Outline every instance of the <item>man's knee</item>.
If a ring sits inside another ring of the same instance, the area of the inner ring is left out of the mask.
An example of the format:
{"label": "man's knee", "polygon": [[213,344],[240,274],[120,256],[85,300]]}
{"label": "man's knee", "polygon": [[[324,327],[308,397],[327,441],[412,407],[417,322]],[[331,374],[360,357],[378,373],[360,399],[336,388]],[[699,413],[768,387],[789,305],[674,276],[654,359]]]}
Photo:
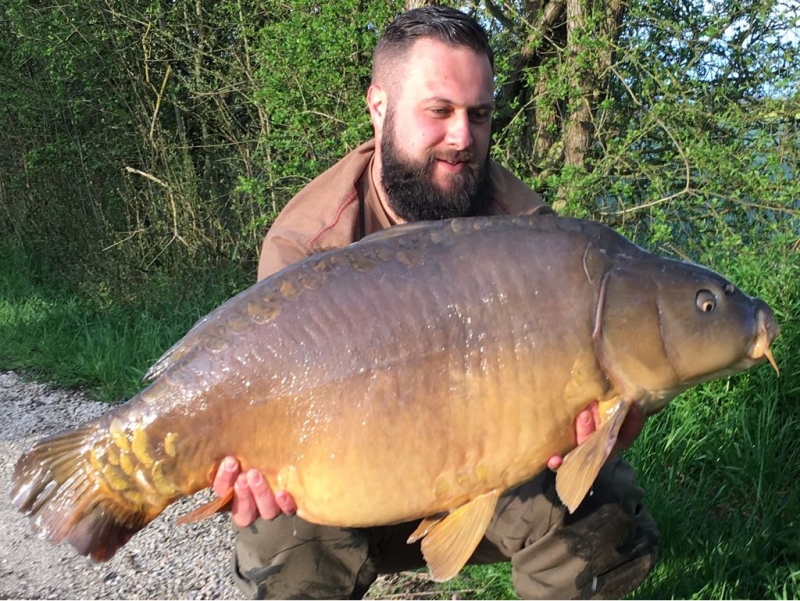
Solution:
{"label": "man's knee", "polygon": [[251,599],[337,599],[362,598],[376,577],[375,562],[371,555],[369,538],[359,530],[317,526],[295,517],[281,516],[272,521],[257,520],[250,527],[237,529],[236,547],[233,559],[233,575],[239,589]]}
{"label": "man's knee", "polygon": [[640,489],[626,488],[626,483],[612,479],[607,483],[600,482],[600,486],[619,486],[611,494],[600,498],[595,502],[588,502],[585,507],[566,517],[557,540],[573,558],[574,590],[580,598],[619,598],[637,588],[656,563],[659,540],[658,527],[641,502]]}
{"label": "man's knee", "polygon": [[512,560],[515,589],[524,598],[619,597],[636,588],[655,564],[659,537],[656,525],[642,504],[643,491],[636,485],[632,468],[621,459],[613,459],[601,471],[592,490],[574,514],[569,514],[555,493],[554,475],[548,472],[525,484],[503,501],[487,535],[503,554]]}

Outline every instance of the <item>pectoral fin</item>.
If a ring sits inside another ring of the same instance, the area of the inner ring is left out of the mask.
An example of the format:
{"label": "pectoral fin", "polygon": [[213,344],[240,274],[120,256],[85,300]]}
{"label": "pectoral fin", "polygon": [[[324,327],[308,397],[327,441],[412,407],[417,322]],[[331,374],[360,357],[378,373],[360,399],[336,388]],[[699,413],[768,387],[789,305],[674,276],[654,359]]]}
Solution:
{"label": "pectoral fin", "polygon": [[[423,538],[421,547],[423,555],[429,567],[432,580],[440,582],[454,578],[469,559],[483,536],[494,513],[500,491],[491,491],[480,496],[453,511],[438,522],[435,518],[423,521],[428,532]],[[416,534],[421,531],[418,527]]]}
{"label": "pectoral fin", "polygon": [[630,407],[630,402],[623,400],[618,400],[606,411],[601,410],[601,414],[607,416],[600,428],[585,441],[566,455],[556,475],[556,490],[561,500],[567,507],[571,514],[576,510],[593,484],[599,471],[610,454],[616,442],[620,428]]}
{"label": "pectoral fin", "polygon": [[234,494],[234,487],[230,488],[224,497],[217,498],[200,506],[187,514],[180,517],[176,520],[176,524],[186,524],[200,521],[209,517],[222,510],[232,501]]}

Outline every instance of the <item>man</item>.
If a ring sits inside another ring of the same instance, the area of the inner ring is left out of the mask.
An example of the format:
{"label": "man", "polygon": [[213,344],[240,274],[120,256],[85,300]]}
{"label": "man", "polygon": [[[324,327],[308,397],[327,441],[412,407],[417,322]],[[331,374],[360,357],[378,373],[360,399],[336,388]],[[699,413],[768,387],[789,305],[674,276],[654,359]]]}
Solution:
{"label": "man", "polygon": [[[472,215],[551,212],[540,197],[489,157],[493,100],[492,54],[485,33],[475,21],[454,9],[432,6],[406,12],[390,24],[375,50],[372,82],[366,98],[376,138],[353,151],[303,189],[279,215],[264,241],[258,273],[261,279],[310,254],[351,243],[370,233],[404,222]],[[520,596],[529,598],[618,597],[636,588],[654,564],[658,541],[657,527],[641,505],[642,491],[634,484],[632,468],[617,456],[604,465],[589,497],[571,516],[556,497],[552,470],[502,496],[485,536],[471,559],[472,563],[512,561],[514,586]],[[362,530],[316,526],[293,516],[295,503],[285,491],[271,491],[263,476],[254,470],[240,475],[236,458],[225,458],[217,474],[213,489],[222,497],[233,486],[233,519],[238,529],[234,565],[235,579],[243,592],[257,598],[360,598],[379,574],[424,566],[419,546],[405,543],[418,522]],[[595,429],[596,407],[589,407],[575,419],[576,442],[583,442]],[[627,421],[620,442],[629,445],[641,429],[643,417],[635,416]],[[554,456],[547,465],[556,470],[562,458]]]}

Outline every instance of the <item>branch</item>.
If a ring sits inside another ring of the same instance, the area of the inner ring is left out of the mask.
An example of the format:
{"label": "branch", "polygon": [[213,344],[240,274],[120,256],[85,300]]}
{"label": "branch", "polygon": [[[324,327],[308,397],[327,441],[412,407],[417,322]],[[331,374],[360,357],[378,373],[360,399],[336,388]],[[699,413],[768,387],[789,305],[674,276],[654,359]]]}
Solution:
{"label": "branch", "polygon": [[153,135],[158,113],[165,88],[171,72],[171,65],[167,63],[167,67],[165,75],[162,81],[161,87],[156,96],[156,101],[151,122],[149,134],[150,141],[153,142]]}
{"label": "branch", "polygon": [[500,7],[495,4],[492,0],[485,0],[485,5],[491,16],[501,23],[506,29],[515,34],[516,34],[516,26],[514,22],[505,15]]}
{"label": "branch", "polygon": [[[685,176],[685,183],[684,187],[681,191],[641,205],[627,209],[606,213],[606,215],[626,215],[633,212],[667,202],[682,195],[687,194],[691,191],[691,170],[689,161],[680,144],[663,121],[658,117],[651,115],[656,124],[664,131],[673,143],[675,148],[683,161]],[[643,109],[644,107],[627,84],[621,74],[617,71],[616,67],[612,65],[611,70],[624,85],[635,105]]]}
{"label": "branch", "polygon": [[174,197],[169,185],[164,182],[153,175],[131,167],[126,165],[125,170],[130,173],[134,173],[142,176],[158,184],[166,189],[170,204],[172,214],[173,228],[172,238],[151,262],[150,264],[156,260],[172,242],[176,239],[182,243],[188,248],[189,246],[183,237],[178,233],[177,214],[177,209]]}
{"label": "branch", "polygon": [[153,175],[131,167],[126,165],[125,170],[130,173],[134,173],[142,176],[154,182],[167,189],[169,189],[169,185],[164,182]]}

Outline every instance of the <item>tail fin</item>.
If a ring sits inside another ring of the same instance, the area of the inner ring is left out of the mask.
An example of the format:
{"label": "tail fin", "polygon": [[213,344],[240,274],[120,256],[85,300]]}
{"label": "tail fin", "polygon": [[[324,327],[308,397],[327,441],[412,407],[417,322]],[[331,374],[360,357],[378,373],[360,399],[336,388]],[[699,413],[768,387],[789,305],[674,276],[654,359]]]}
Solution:
{"label": "tail fin", "polygon": [[66,539],[83,555],[89,555],[96,561],[107,561],[139,530],[151,520],[144,507],[135,507],[108,489],[98,476],[97,471],[90,462],[91,442],[96,433],[96,423],[92,422],[79,428],[62,432],[37,442],[16,464],[12,492],[12,501],[15,508],[31,518],[34,530],[56,545]]}

